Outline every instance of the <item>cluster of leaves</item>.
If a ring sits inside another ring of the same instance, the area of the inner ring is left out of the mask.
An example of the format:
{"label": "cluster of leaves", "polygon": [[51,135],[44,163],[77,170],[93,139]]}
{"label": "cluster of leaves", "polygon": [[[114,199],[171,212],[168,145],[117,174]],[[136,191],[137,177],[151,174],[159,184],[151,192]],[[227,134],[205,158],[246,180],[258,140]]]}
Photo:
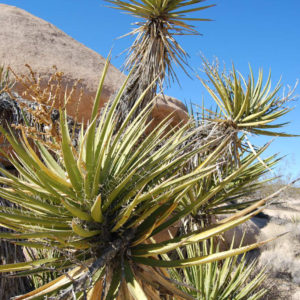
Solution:
{"label": "cluster of leaves", "polygon": [[[238,300],[259,299],[266,293],[266,289],[257,289],[266,277],[264,268],[255,276],[250,279],[250,275],[254,273],[257,264],[255,260],[247,266],[245,253],[242,257],[235,256],[226,258],[221,264],[218,262],[213,262],[209,264],[189,267],[182,270],[182,273],[175,269],[170,270],[171,278],[175,280],[180,289],[197,299],[201,300],[216,299],[224,300],[229,299]],[[177,249],[178,256],[182,258],[186,256],[190,258],[201,255],[208,256],[220,251],[219,247],[215,248],[213,239],[200,244],[194,244],[186,246],[183,250]],[[167,254],[162,257],[167,260],[171,260]],[[233,249],[234,237],[230,248]],[[241,246],[243,240],[241,240]]]}
{"label": "cluster of leaves", "polygon": [[[127,295],[139,299],[148,299],[154,293],[162,294],[176,295],[188,299],[192,298],[176,287],[165,284],[162,268],[193,266],[239,254],[258,246],[257,244],[215,254],[163,262],[158,256],[191,244],[211,238],[247,220],[260,211],[255,209],[260,206],[255,204],[239,212],[237,216],[226,219],[210,228],[189,233],[158,243],[149,239],[204,205],[244,172],[264,149],[257,154],[251,153],[241,167],[233,171],[218,184],[212,185],[210,191],[185,205],[183,199],[193,190],[195,183],[205,182],[210,175],[216,172],[217,158],[223,155],[222,150],[228,141],[219,138],[207,139],[200,148],[197,143],[199,129],[192,121],[167,133],[165,133],[170,121],[169,117],[145,138],[144,133],[147,127],[146,122],[150,113],[151,103],[130,123],[131,116],[146,92],[141,95],[119,130],[114,134],[117,115],[115,110],[126,84],[121,88],[111,106],[106,106],[99,119],[97,114],[100,96],[108,64],[107,62],[95,101],[90,124],[85,130],[83,125],[75,148],[69,134],[66,112],[61,109],[59,127],[61,138],[58,150],[48,148],[38,140],[32,142],[38,151],[38,156],[23,131],[21,144],[17,138],[1,129],[13,148],[16,155],[8,157],[20,175],[16,177],[2,168],[1,172],[7,177],[0,177],[1,183],[7,185],[0,190],[1,196],[18,205],[18,208],[1,208],[0,219],[1,225],[16,232],[14,233],[0,233],[1,238],[11,240],[20,245],[33,248],[56,249],[58,256],[0,267],[1,272],[17,271],[18,276],[44,272],[52,270],[68,272],[52,282],[23,297],[39,296],[53,293],[56,289],[63,289],[61,297],[71,292],[76,293],[79,298],[84,296],[85,292],[98,293],[100,282],[106,299]],[[198,158],[197,168],[187,173],[182,171],[196,154]],[[139,278],[146,278],[148,285]]]}
{"label": "cluster of leaves", "polygon": [[164,1],[160,0],[148,1],[143,0],[135,1],[131,0],[127,1],[113,0],[106,0],[115,8],[130,14],[143,20],[134,24],[139,26],[131,32],[127,34],[137,36],[129,50],[129,54],[127,60],[126,67],[130,69],[136,65],[149,75],[159,76],[162,82],[166,74],[173,79],[178,79],[172,65],[173,61],[185,70],[188,65],[187,60],[187,54],[174,37],[175,35],[192,34],[198,34],[194,27],[186,22],[195,21],[210,21],[210,19],[191,17],[187,17],[186,14],[202,11],[215,5],[198,5],[207,0],[180,0]]}
{"label": "cluster of leaves", "polygon": [[217,67],[211,66],[204,58],[204,70],[215,90],[209,87],[205,81],[199,78],[202,83],[215,101],[221,112],[222,119],[228,125],[236,128],[241,131],[262,135],[273,136],[290,137],[294,135],[273,131],[271,129],[281,128],[289,123],[274,124],[270,124],[293,109],[286,106],[289,98],[283,99],[277,95],[281,87],[279,81],[273,91],[271,91],[271,74],[270,72],[264,87],[263,84],[263,71],[260,70],[257,82],[255,82],[253,72],[250,66],[250,75],[248,81],[239,73],[235,70],[234,66],[229,74],[224,73],[220,74]]}
{"label": "cluster of leaves", "polygon": [[[16,233],[0,233],[1,238],[10,240],[17,244],[38,249],[56,249],[57,256],[0,267],[1,272],[15,271],[20,276],[43,273],[53,269],[67,273],[23,297],[34,297],[51,294],[58,290],[63,290],[57,297],[74,292],[79,299],[87,293],[91,295],[99,294],[99,288],[107,299],[126,296],[141,299],[159,299],[163,294],[192,299],[186,292],[166,283],[164,268],[186,268],[213,262],[245,252],[260,244],[251,245],[216,253],[200,253],[192,257],[182,255],[177,260],[165,261],[158,258],[177,249],[182,254],[180,249],[220,235],[224,231],[244,222],[260,211],[266,200],[237,203],[232,201],[241,196],[241,187],[256,188],[255,180],[266,171],[263,164],[253,163],[266,147],[256,153],[249,152],[241,161],[239,166],[218,162],[226,153],[232,135],[207,135],[199,145],[199,135],[205,136],[205,132],[211,132],[211,122],[198,127],[193,120],[182,126],[166,132],[171,121],[168,117],[145,138],[146,122],[152,107],[150,102],[131,123],[131,117],[148,90],[141,95],[118,131],[114,131],[117,120],[116,108],[125,88],[125,83],[110,106],[106,106],[100,117],[97,115],[100,96],[107,68],[107,62],[99,87],[92,112],[90,125],[86,129],[82,126],[75,146],[70,137],[66,111],[60,109],[59,133],[62,140],[57,140],[58,148],[49,147],[38,139],[33,141],[35,151],[21,126],[22,143],[15,137],[0,129],[15,150],[15,156],[8,157],[20,175],[16,177],[2,168],[1,182],[7,186],[0,189],[1,196],[18,205],[18,208],[1,208],[0,219],[2,225]],[[156,243],[155,238],[173,224],[192,215],[196,216],[237,211],[234,215],[214,225]],[[270,168],[275,162],[273,156],[264,161]]]}

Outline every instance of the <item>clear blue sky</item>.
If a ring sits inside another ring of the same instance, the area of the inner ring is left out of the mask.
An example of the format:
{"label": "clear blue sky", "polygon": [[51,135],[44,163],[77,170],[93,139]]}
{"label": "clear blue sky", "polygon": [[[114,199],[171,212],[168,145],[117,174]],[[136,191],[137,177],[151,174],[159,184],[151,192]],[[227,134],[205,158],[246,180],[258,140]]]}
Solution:
{"label": "clear blue sky", "polygon": [[[190,55],[189,65],[197,72],[201,66],[200,51],[211,61],[215,56],[229,68],[233,62],[238,70],[246,77],[248,73],[248,63],[250,63],[256,75],[259,67],[263,68],[266,75],[271,67],[273,85],[282,77],[282,83],[293,85],[300,76],[300,0],[294,0],[208,0],[206,4],[218,4],[202,13],[197,13],[199,17],[209,17],[215,21],[195,24],[197,28],[204,36],[191,36],[179,38],[182,46]],[[109,51],[113,47],[113,58],[112,63],[119,69],[124,61],[125,55],[118,55],[132,43],[132,38],[116,39],[129,31],[134,27],[130,24],[137,20],[132,17],[107,7],[105,1],[88,0],[84,1],[74,0],[5,0],[0,3],[17,6],[53,24],[77,40],[106,57]],[[267,154],[278,152],[288,156],[280,166],[280,172],[286,175],[290,173],[300,176],[300,138],[276,138]],[[197,79],[192,80],[178,70],[181,88],[175,82],[166,93],[183,101],[201,103],[203,88]],[[284,131],[295,134],[300,134],[300,101],[294,110],[282,121],[290,121],[291,125],[287,126]],[[259,143],[266,142],[268,138],[254,140]],[[209,99],[204,99],[208,106],[212,104]],[[296,89],[296,94],[300,94],[300,86]]]}

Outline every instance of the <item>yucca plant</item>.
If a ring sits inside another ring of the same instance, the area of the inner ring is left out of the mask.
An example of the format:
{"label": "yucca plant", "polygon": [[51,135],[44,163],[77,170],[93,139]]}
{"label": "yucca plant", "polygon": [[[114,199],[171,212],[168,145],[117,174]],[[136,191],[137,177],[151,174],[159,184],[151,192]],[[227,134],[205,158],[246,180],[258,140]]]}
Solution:
{"label": "yucca plant", "polygon": [[[263,84],[263,71],[259,70],[258,78],[256,83],[251,66],[249,66],[250,72],[247,80],[238,72],[232,66],[232,71],[227,74],[226,71],[220,72],[217,65],[216,66],[209,64],[207,60],[203,58],[204,71],[208,78],[209,83],[199,77],[200,80],[215,102],[217,106],[217,112],[208,111],[208,119],[218,123],[228,132],[232,133],[232,139],[228,147],[230,154],[230,160],[236,164],[240,164],[240,159],[244,153],[249,151],[256,153],[258,148],[253,145],[249,139],[249,135],[259,135],[285,137],[297,136],[281,132],[272,129],[283,128],[288,122],[284,123],[274,124],[281,117],[285,115],[293,109],[286,104],[293,100],[293,91],[290,91],[287,96],[280,97],[278,93],[281,87],[280,82],[271,91],[271,71],[264,86]],[[267,167],[260,157],[259,158],[260,162]]]}
{"label": "yucca plant", "polygon": [[[15,232],[0,233],[1,238],[32,249],[42,249],[43,259],[33,255],[34,260],[15,264],[7,264],[0,267],[0,272],[13,272],[14,276],[38,275],[44,278],[45,273],[61,273],[60,277],[17,299],[31,299],[49,295],[59,299],[71,298],[106,299],[194,299],[189,290],[182,290],[170,280],[167,268],[186,268],[211,263],[210,267],[218,265],[217,261],[243,253],[263,243],[222,251],[192,251],[190,256],[181,256],[174,261],[162,260],[163,256],[176,251],[182,254],[182,247],[197,247],[198,243],[219,235],[226,230],[244,222],[259,212],[267,199],[254,202],[231,204],[232,200],[241,196],[241,188],[257,179],[266,170],[254,162],[267,147],[246,154],[242,146],[243,139],[236,135],[246,127],[256,134],[257,127],[269,123],[262,123],[261,117],[270,122],[286,113],[286,109],[275,113],[272,106],[280,107],[279,102],[268,95],[268,85],[260,94],[260,83],[244,92],[234,72],[234,80],[225,77],[218,82],[219,78],[208,74],[216,89],[221,91],[219,103],[223,117],[197,127],[193,120],[168,132],[170,118],[166,118],[153,132],[145,136],[152,102],[158,86],[163,85],[166,75],[176,79],[172,63],[176,63],[184,69],[187,65],[187,55],[175,39],[176,35],[197,33],[188,21],[208,21],[200,18],[188,18],[185,14],[206,9],[213,5],[199,6],[205,0],[128,1],[108,0],[115,7],[142,19],[137,28],[129,34],[137,35],[127,61],[127,68],[133,67],[128,83],[124,85],[108,105],[97,115],[105,72],[102,77],[88,127],[78,124],[69,125],[66,111],[62,107],[59,113],[59,122],[52,120],[52,103],[41,103],[41,115],[38,110],[32,111],[32,117],[49,116],[40,125],[41,131],[26,126],[26,118],[16,128],[22,132],[21,139],[1,129],[2,134],[7,138],[14,150],[14,155],[7,156],[20,175],[16,177],[2,168],[4,176],[0,180],[6,186],[0,189],[0,195],[18,206],[13,208],[3,207],[0,213],[0,225]],[[194,229],[162,242],[156,242],[158,235],[176,223],[200,212],[204,215],[236,211],[236,214],[212,225]],[[229,280],[230,275],[226,280],[227,290],[232,290],[236,283]],[[271,167],[274,161],[271,156],[262,166]],[[231,164],[232,148],[239,164]],[[215,100],[219,97],[206,86]],[[233,122],[236,118],[244,126],[239,126]],[[206,267],[197,270],[205,273]],[[223,266],[228,268],[228,259]],[[244,270],[242,263],[238,270]],[[250,117],[252,125],[247,124]],[[49,255],[54,249],[55,255]]]}
{"label": "yucca plant", "polygon": [[[220,72],[217,67],[209,64],[204,58],[204,71],[208,77],[208,82],[199,78],[217,105],[216,111],[208,110],[202,107],[202,112],[193,114],[195,121],[202,133],[201,140],[205,136],[223,136],[224,139],[228,139],[226,144],[222,145],[223,153],[217,160],[216,170],[202,181],[197,182],[193,187],[183,198],[181,205],[188,206],[195,202],[201,203],[201,209],[195,208],[190,216],[207,219],[209,215],[213,216],[217,213],[229,213],[243,208],[260,199],[248,201],[244,196],[251,190],[259,189],[264,182],[257,182],[261,176],[270,170],[279,160],[273,156],[263,160],[258,156],[259,162],[247,166],[237,178],[228,184],[225,179],[246,163],[252,156],[260,151],[259,147],[253,146],[248,137],[252,134],[286,137],[294,135],[272,131],[271,128],[282,128],[286,123],[274,125],[269,123],[278,121],[279,118],[288,113],[291,109],[286,105],[292,98],[291,94],[282,97],[278,96],[280,85],[271,90],[271,73],[264,87],[262,71],[259,72],[259,76],[256,84],[251,67],[248,84],[242,75],[233,68],[232,73]],[[209,150],[204,156],[193,160],[191,169],[202,163],[202,160],[213,155]],[[223,187],[218,193],[214,193],[215,188]],[[204,128],[210,128],[206,132]]]}
{"label": "yucca plant", "polygon": [[139,22],[134,23],[137,27],[126,35],[131,35],[136,36],[135,40],[132,45],[128,50],[128,56],[125,65],[126,70],[132,69],[132,75],[128,87],[123,95],[118,108],[120,115],[120,124],[136,100],[147,87],[157,78],[158,79],[145,96],[137,112],[144,107],[152,100],[157,91],[158,86],[162,88],[166,77],[172,80],[177,79],[176,74],[173,68],[174,64],[180,66],[187,74],[186,69],[188,65],[187,59],[188,55],[174,37],[184,35],[199,34],[190,23],[197,21],[209,21],[209,19],[196,17],[187,16],[187,14],[195,13],[209,8],[215,5],[201,5],[207,0],[148,0],[150,1],[140,0],[136,1],[132,0],[125,1],[115,0],[105,0],[113,5],[112,7],[129,14],[139,19]]}
{"label": "yucca plant", "polygon": [[[46,257],[42,259],[0,266],[0,272],[12,272],[19,276],[55,271],[63,273],[57,279],[17,299],[29,299],[52,294],[57,299],[71,297],[94,299],[101,296],[105,299],[161,299],[167,295],[187,299],[194,299],[170,283],[166,278],[167,274],[164,268],[181,268],[219,260],[245,252],[264,243],[237,248],[214,254],[170,261],[162,261],[159,256],[181,247],[208,239],[244,222],[260,211],[259,207],[264,204],[264,201],[247,208],[236,215],[206,229],[193,232],[158,243],[155,242],[155,235],[203,205],[205,201],[192,203],[182,209],[178,208],[182,199],[195,183],[205,179],[210,174],[215,172],[215,163],[226,140],[218,139],[219,147],[190,173],[183,172],[184,167],[196,154],[205,153],[212,143],[210,140],[199,148],[197,142],[197,128],[192,122],[167,134],[168,118],[145,138],[146,123],[151,109],[151,103],[139,113],[133,121],[129,122],[147,90],[139,98],[117,132],[115,131],[118,115],[116,109],[125,88],[125,83],[110,106],[106,106],[99,119],[97,115],[100,96],[108,64],[107,62],[98,90],[88,128],[81,127],[77,145],[72,144],[65,110],[60,110],[59,132],[62,140],[55,140],[55,147],[51,147],[51,139],[44,142],[39,139],[29,142],[23,130],[21,142],[14,136],[1,129],[1,133],[8,139],[14,149],[15,154],[8,157],[20,175],[16,177],[2,168],[1,172],[7,177],[1,177],[0,182],[6,185],[0,189],[0,195],[18,206],[14,208],[1,207],[0,222],[1,226],[14,231],[14,233],[0,233],[1,238],[30,248],[55,249],[59,255],[55,257]],[[229,183],[240,175],[256,158],[264,149],[256,155],[252,154],[248,161],[223,180],[224,184]],[[223,185],[215,187],[209,195],[216,194],[223,189]]]}
{"label": "yucca plant", "polygon": [[198,21],[209,21],[211,19],[186,16],[187,13],[193,13],[207,9],[215,5],[199,5],[207,0],[169,0],[131,1],[107,0],[113,7],[140,19],[141,21],[133,24],[138,27],[126,35],[136,35],[135,43],[128,49],[129,54],[125,66],[130,69],[135,65],[143,71],[148,71],[144,76],[150,75],[150,80],[157,76],[163,81],[167,74],[175,80],[176,74],[173,69],[172,62],[174,62],[184,69],[188,67],[187,58],[187,54],[175,39],[175,36],[187,34],[199,34],[189,22]]}
{"label": "yucca plant", "polygon": [[278,92],[281,86],[279,81],[273,90],[271,90],[271,71],[264,86],[263,84],[263,72],[261,69],[256,83],[251,66],[250,67],[250,74],[248,80],[246,79],[232,67],[232,71],[228,74],[225,72],[220,73],[217,67],[211,66],[204,58],[204,70],[213,88],[210,87],[204,80],[199,77],[200,80],[210,94],[221,112],[215,120],[243,132],[271,136],[296,136],[280,132],[273,131],[272,129],[282,128],[288,123],[270,124],[288,113],[292,108],[287,107],[286,103],[290,101],[291,97],[279,97]]}

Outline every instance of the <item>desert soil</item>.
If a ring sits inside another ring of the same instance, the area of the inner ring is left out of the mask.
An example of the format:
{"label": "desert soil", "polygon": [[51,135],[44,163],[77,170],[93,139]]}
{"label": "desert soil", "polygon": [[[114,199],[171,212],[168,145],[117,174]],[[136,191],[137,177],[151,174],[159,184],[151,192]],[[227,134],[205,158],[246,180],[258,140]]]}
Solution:
{"label": "desert soil", "polygon": [[258,238],[260,240],[269,238],[286,233],[259,251],[259,267],[267,266],[267,271],[269,277],[266,284],[269,290],[269,292],[264,299],[273,300],[279,299],[292,300],[300,300],[300,197],[293,198],[286,196],[288,197],[279,197],[279,201],[276,201],[263,211],[268,216],[268,222],[262,223],[261,232]]}

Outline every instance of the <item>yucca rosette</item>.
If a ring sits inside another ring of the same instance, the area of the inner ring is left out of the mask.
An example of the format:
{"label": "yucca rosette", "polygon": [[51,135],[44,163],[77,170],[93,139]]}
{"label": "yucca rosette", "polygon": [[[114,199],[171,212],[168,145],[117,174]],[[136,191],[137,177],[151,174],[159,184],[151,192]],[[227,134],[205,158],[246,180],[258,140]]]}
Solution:
{"label": "yucca rosette", "polygon": [[[81,126],[74,143],[67,120],[67,112],[61,108],[58,130],[61,137],[53,149],[40,140],[28,140],[24,132],[18,137],[0,129],[14,149],[14,154],[8,157],[19,174],[15,176],[2,168],[0,196],[15,204],[14,208],[1,207],[0,225],[13,231],[8,233],[0,233],[1,238],[32,249],[56,250],[57,255],[25,262],[0,266],[0,272],[12,272],[16,275],[22,276],[54,271],[61,272],[61,276],[31,292],[15,299],[32,299],[48,295],[54,296],[58,299],[75,296],[79,299],[95,299],[101,295],[106,299],[160,299],[163,294],[189,299],[193,298],[168,281],[165,269],[172,267],[180,268],[215,261],[250,250],[264,243],[232,249],[212,255],[166,261],[159,259],[161,255],[187,245],[206,240],[244,222],[261,210],[257,210],[264,202],[256,203],[236,215],[206,229],[193,232],[157,243],[155,237],[178,221],[203,205],[245,170],[257,158],[254,154],[239,168],[226,177],[221,184],[202,197],[200,201],[191,202],[183,208],[179,204],[194,185],[216,171],[216,162],[228,139],[217,138],[218,147],[210,148],[216,141],[208,141],[196,148],[199,128],[191,121],[168,132],[171,115],[146,136],[147,121],[151,110],[151,102],[132,120],[132,116],[147,91],[140,96],[119,129],[115,130],[118,116],[116,108],[127,82],[125,82],[112,103],[108,105],[98,114],[99,101],[108,65],[108,61],[99,85],[88,127]],[[205,153],[209,150],[213,152],[189,172],[185,172],[185,166],[196,154]]]}

